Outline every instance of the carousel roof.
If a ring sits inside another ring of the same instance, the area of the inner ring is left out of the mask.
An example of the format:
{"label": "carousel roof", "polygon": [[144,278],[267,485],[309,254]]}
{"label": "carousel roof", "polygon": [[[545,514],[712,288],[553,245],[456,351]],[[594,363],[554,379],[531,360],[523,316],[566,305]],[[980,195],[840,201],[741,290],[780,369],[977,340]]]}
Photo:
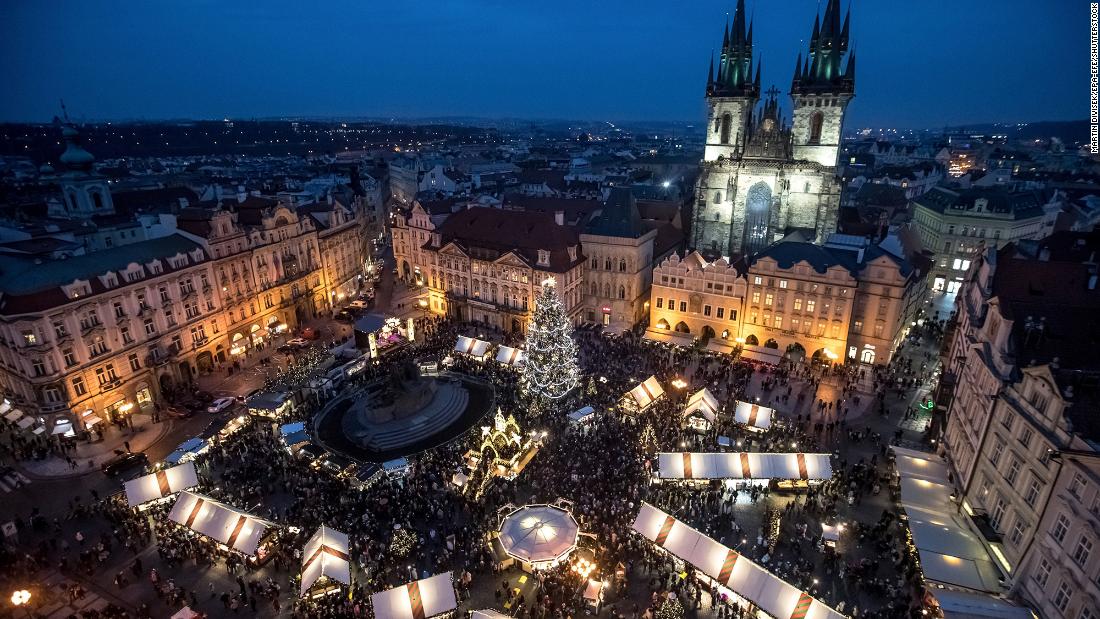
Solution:
{"label": "carousel roof", "polygon": [[538,563],[554,561],[566,556],[575,548],[579,531],[579,526],[571,514],[564,509],[549,505],[529,505],[515,510],[503,520],[500,533],[500,542],[505,551],[511,556],[523,562]]}

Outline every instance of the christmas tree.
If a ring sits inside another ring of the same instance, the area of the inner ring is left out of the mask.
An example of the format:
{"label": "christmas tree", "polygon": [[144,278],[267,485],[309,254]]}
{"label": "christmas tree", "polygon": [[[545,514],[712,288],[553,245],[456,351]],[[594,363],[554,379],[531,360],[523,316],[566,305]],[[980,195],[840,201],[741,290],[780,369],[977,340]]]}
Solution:
{"label": "christmas tree", "polygon": [[536,301],[532,318],[527,330],[526,347],[527,356],[523,377],[524,388],[527,393],[545,400],[555,400],[564,396],[578,384],[579,376],[576,348],[571,336],[572,328],[561,300],[557,295],[553,278],[548,278],[542,285],[542,290]]}

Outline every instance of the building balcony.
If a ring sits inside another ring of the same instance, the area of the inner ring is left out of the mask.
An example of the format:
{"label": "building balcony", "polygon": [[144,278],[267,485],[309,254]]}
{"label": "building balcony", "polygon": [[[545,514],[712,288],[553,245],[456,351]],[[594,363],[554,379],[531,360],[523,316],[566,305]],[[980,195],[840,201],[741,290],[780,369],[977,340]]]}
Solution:
{"label": "building balcony", "polygon": [[101,331],[105,330],[104,325],[98,321],[88,322],[83,321],[80,323],[81,333],[84,337],[96,331]]}
{"label": "building balcony", "polygon": [[193,350],[196,350],[207,344],[210,338],[205,336],[200,338],[193,340]]}

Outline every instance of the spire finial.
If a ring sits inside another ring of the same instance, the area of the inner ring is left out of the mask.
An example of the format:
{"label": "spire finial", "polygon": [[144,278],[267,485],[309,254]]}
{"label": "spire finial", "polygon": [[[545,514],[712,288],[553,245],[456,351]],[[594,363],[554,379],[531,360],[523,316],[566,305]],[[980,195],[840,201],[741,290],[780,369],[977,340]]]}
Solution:
{"label": "spire finial", "polygon": [[68,115],[66,106],[62,98],[60,101],[60,106],[63,113],[63,118],[66,123],[70,123]]}

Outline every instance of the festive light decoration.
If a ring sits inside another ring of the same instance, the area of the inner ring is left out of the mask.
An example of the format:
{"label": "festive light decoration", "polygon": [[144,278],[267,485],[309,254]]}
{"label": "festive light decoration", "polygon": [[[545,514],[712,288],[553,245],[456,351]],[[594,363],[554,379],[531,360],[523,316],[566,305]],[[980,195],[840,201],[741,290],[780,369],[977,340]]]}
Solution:
{"label": "festive light decoration", "polygon": [[416,536],[406,529],[402,528],[396,530],[391,541],[390,551],[395,556],[400,557],[404,557],[411,553],[415,546],[417,540]]}
{"label": "festive light decoration", "polygon": [[658,447],[657,438],[654,430],[651,424],[647,423],[643,430],[639,440],[641,445],[642,451],[646,453],[651,453],[656,451]]}
{"label": "festive light decoration", "polygon": [[571,570],[579,575],[584,579],[587,580],[596,567],[596,564],[584,558],[580,558],[573,563]]}
{"label": "festive light decoration", "polygon": [[579,376],[576,346],[572,339],[572,328],[562,302],[556,293],[554,278],[549,278],[542,283],[542,290],[536,301],[526,340],[527,360],[523,375],[523,385],[526,392],[541,399],[556,400],[566,395],[578,384]]}
{"label": "festive light decoration", "polygon": [[684,615],[684,606],[678,599],[674,593],[669,593],[668,596],[657,609],[655,615],[656,619],[682,619]]}
{"label": "festive light decoration", "polygon": [[777,543],[779,539],[780,532],[781,516],[780,511],[775,509],[769,509],[766,516],[767,545],[769,554],[774,554]]}

